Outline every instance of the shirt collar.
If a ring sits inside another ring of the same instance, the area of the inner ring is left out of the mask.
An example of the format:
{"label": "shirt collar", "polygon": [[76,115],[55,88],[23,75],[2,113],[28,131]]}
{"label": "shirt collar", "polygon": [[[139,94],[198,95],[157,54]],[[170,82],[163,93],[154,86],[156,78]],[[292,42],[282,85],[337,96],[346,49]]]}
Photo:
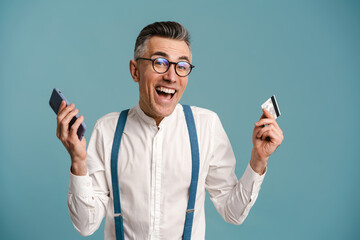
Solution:
{"label": "shirt collar", "polygon": [[[144,113],[142,109],[140,107],[138,103],[134,108],[139,117],[147,124],[158,127],[157,126],[155,120]],[[166,117],[160,122],[159,127],[160,128],[162,128],[166,126],[166,125],[169,121],[171,119],[176,115],[176,112],[180,107],[181,109],[181,105],[179,104],[177,104],[173,111],[170,115]]]}

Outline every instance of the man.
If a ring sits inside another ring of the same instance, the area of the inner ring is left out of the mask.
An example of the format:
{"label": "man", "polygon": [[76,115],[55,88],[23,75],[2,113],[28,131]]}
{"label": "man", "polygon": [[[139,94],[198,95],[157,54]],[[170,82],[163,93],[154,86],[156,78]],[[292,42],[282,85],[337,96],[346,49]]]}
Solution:
{"label": "man", "polygon": [[[192,58],[188,32],[183,26],[175,22],[157,22],[147,26],[140,32],[135,45],[134,60],[130,60],[129,66],[132,79],[139,84],[139,104],[129,111],[118,154],[118,178],[125,239],[180,239],[183,234],[189,194],[189,188],[192,177],[192,152],[183,107],[178,103],[188,83],[188,75],[193,67],[190,62]],[[205,239],[205,219],[204,204],[206,188],[216,208],[225,221],[235,224],[241,224],[247,216],[257,197],[265,174],[268,158],[282,142],[283,138],[282,132],[272,115],[264,109],[261,119],[255,125],[253,132],[253,148],[250,161],[242,178],[238,181],[234,172],[236,161],[230,143],[218,117],[214,112],[199,107],[191,107],[195,122],[199,148],[199,171],[191,239]],[[78,112],[73,103],[66,107],[63,101],[58,114],[57,135],[71,155],[71,167],[68,203],[71,219],[76,229],[83,235],[89,235],[96,231],[105,215],[105,239],[115,239],[114,206],[112,176],[110,162],[115,129],[120,113],[110,113],[99,119],[96,123],[86,152],[86,140],[79,141],[76,132],[83,119],[82,115],[68,131],[68,123]]]}

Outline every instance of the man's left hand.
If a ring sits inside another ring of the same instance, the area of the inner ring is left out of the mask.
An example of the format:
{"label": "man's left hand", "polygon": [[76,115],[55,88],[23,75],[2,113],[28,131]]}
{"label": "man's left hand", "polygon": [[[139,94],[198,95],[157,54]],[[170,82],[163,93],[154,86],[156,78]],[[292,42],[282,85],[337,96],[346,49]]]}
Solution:
{"label": "man's left hand", "polygon": [[250,164],[253,170],[261,175],[265,172],[266,167],[269,156],[275,151],[284,139],[282,131],[276,121],[274,116],[270,112],[263,108],[263,114],[258,122],[256,122],[254,128],[252,137],[253,145],[252,155],[251,157]]}

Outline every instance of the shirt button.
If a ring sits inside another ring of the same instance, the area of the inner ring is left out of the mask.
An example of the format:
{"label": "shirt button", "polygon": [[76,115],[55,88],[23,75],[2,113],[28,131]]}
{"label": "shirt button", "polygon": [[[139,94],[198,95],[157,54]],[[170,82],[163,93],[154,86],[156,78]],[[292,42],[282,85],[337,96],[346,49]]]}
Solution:
{"label": "shirt button", "polygon": [[86,185],[87,187],[91,187],[89,186],[92,184],[88,183]]}

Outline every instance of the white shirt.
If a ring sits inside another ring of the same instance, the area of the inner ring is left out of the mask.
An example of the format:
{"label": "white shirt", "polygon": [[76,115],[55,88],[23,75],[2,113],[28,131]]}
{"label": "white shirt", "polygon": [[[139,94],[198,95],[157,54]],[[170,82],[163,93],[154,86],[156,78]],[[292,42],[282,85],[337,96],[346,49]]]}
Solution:
{"label": "white shirt", "polygon": [[[124,220],[125,239],[181,239],[183,231],[188,200],[188,193],[190,184],[192,164],[190,142],[185,118],[182,105],[178,104],[172,114],[162,120],[158,127],[153,119],[144,114],[138,105],[130,109],[121,142],[118,161],[118,173],[122,212]],[[252,170],[249,164],[239,182],[234,172],[236,162],[231,145],[218,117],[215,113],[205,109],[191,106],[193,113],[198,137],[200,161],[199,166],[199,174],[192,231],[192,239],[205,239],[205,219],[204,204],[207,188],[211,199],[220,215],[228,222],[234,224],[241,224],[247,216],[257,197],[265,174],[261,176]],[[114,214],[110,164],[111,160],[111,150],[116,126],[120,112],[108,114],[99,119],[96,123],[89,142],[87,152],[87,160],[88,172],[86,176],[77,176],[70,173],[68,204],[71,218],[74,226],[82,235],[90,235],[97,230],[104,216],[106,216],[105,227],[105,240],[115,239]]]}

